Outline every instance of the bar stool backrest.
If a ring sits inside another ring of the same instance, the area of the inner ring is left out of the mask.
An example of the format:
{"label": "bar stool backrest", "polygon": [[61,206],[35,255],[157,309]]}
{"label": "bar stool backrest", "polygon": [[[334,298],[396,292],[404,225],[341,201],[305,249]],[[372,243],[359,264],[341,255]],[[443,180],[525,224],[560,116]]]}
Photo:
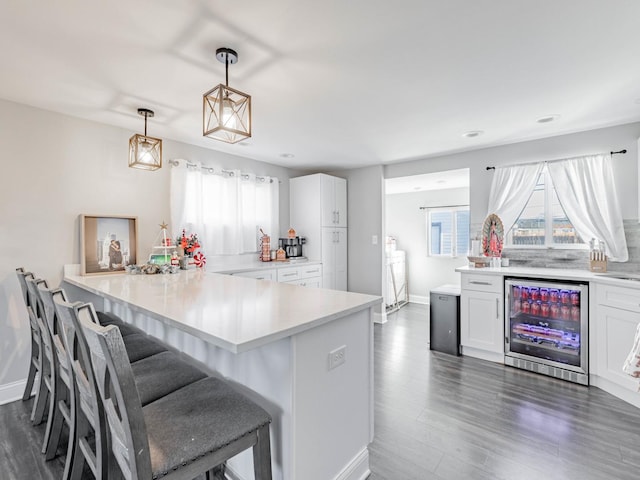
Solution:
{"label": "bar stool backrest", "polygon": [[91,355],[91,362],[110,435],[111,451],[120,468],[122,474],[126,480],[147,480],[153,477],[148,441],[141,403],[121,334],[118,328],[112,325],[104,327],[92,322],[88,318],[78,315]]}
{"label": "bar stool backrest", "polygon": [[57,367],[61,369],[60,376],[72,394],[73,385],[68,356],[61,334],[60,320],[55,310],[54,298],[58,298],[66,302],[66,295],[63,289],[48,289],[45,284],[40,284],[36,291],[39,303],[42,305],[42,311],[51,336],[52,342],[57,358]]}
{"label": "bar stool backrest", "polygon": [[36,326],[39,334],[41,352],[44,356],[43,361],[43,368],[45,376],[50,375],[52,371],[54,358],[54,349],[51,336],[48,329],[44,315],[44,310],[42,302],[39,297],[37,288],[41,285],[47,287],[47,282],[43,279],[38,279],[26,278],[25,282],[27,286],[28,294],[28,311],[31,324]]}
{"label": "bar stool backrest", "polygon": [[73,373],[75,388],[77,415],[82,415],[92,430],[94,441],[91,447],[90,440],[91,432],[87,432],[87,437],[80,440],[81,450],[97,480],[106,480],[108,476],[108,457],[107,434],[102,406],[97,389],[91,363],[89,348],[80,324],[79,315],[87,321],[97,322],[97,318],[92,304],[77,302],[72,304],[66,301],[60,296],[56,296],[53,300],[61,329],[61,334]]}

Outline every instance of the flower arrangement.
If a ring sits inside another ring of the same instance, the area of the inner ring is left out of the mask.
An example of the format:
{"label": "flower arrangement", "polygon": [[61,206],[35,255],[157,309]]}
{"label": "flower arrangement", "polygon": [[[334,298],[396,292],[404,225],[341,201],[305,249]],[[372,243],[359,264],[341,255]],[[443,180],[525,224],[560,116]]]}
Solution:
{"label": "flower arrangement", "polygon": [[183,249],[185,256],[192,256],[197,249],[201,247],[198,238],[197,234],[193,233],[187,236],[185,231],[183,228],[182,235],[176,238],[176,245]]}

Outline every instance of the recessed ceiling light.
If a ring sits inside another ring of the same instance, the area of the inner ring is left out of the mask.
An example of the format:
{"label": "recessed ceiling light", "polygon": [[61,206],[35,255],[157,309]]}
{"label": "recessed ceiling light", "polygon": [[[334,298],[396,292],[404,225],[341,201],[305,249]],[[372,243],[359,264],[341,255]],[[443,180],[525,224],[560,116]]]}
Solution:
{"label": "recessed ceiling light", "polygon": [[280,154],[280,157],[285,158],[294,158],[295,156],[294,154],[290,153],[284,153]]}
{"label": "recessed ceiling light", "polygon": [[441,180],[437,180],[436,183],[436,184],[440,184],[440,185],[448,183],[445,181],[447,180],[439,179]]}
{"label": "recessed ceiling light", "polygon": [[483,134],[485,132],[480,130],[476,130],[474,131],[468,131],[462,134],[463,137],[468,138],[472,138],[477,137]]}
{"label": "recessed ceiling light", "polygon": [[556,114],[552,114],[537,119],[536,122],[539,123],[549,123],[554,121],[560,118],[560,115]]}

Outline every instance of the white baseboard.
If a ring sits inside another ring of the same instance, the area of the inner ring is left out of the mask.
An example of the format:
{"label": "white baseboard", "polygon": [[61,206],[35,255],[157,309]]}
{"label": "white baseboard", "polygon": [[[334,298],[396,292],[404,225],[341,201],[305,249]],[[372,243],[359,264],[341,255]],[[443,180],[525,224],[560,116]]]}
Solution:
{"label": "white baseboard", "polygon": [[640,396],[637,391],[632,391],[618,385],[604,378],[591,374],[590,377],[590,386],[599,388],[624,401],[640,409]]}
{"label": "white baseboard", "polygon": [[429,296],[424,296],[411,294],[410,293],[409,298],[410,303],[424,304],[427,305],[430,303]]}
{"label": "white baseboard", "polygon": [[335,480],[365,480],[371,473],[369,466],[369,452],[366,446],[360,453],[355,456],[352,460],[335,478]]}
{"label": "white baseboard", "polygon": [[13,402],[22,398],[26,384],[26,379],[4,385],[0,385],[0,405],[2,405]]}
{"label": "white baseboard", "polygon": [[373,316],[373,322],[376,323],[383,324],[387,322],[387,316],[386,311],[378,312],[374,311]]}

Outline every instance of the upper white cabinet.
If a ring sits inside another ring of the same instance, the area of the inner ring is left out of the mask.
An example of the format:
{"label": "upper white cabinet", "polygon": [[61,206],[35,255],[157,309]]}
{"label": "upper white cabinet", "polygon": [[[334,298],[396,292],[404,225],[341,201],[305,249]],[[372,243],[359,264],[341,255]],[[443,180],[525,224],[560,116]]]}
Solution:
{"label": "upper white cabinet", "polygon": [[316,174],[290,179],[290,226],[296,230],[297,234],[306,238],[306,242],[303,248],[303,255],[312,260],[321,261],[323,266],[323,287],[340,290],[347,290],[347,193],[346,180],[324,174]]}
{"label": "upper white cabinet", "polygon": [[321,199],[322,223],[322,227],[347,227],[347,201],[346,180],[344,179],[323,174],[319,174],[321,189]]}

